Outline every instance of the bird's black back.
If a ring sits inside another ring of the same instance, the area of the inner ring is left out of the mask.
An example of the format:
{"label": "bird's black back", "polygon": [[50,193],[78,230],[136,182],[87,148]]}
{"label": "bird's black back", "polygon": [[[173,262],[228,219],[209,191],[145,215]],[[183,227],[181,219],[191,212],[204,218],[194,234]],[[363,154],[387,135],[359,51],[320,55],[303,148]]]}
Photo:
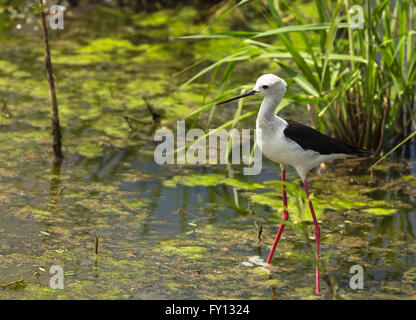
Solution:
{"label": "bird's black back", "polygon": [[336,139],[325,135],[314,129],[297,122],[285,119],[288,125],[284,130],[284,135],[298,144],[305,150],[312,150],[324,155],[337,154],[343,154],[359,156],[367,156],[371,152],[354,147]]}

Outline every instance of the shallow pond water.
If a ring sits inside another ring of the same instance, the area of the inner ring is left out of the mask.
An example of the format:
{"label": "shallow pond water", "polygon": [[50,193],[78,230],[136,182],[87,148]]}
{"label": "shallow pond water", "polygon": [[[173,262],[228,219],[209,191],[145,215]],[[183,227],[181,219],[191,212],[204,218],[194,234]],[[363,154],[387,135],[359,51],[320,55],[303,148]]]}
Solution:
{"label": "shallow pond water", "polygon": [[[309,181],[322,232],[321,249],[322,295],[314,295],[313,226],[299,180],[294,171],[288,170],[290,223],[279,244],[272,265],[267,272],[262,265],[268,254],[281,216],[281,186],[277,167],[264,159],[261,175],[243,176],[241,166],[159,166],[154,161],[153,126],[142,96],[147,97],[163,115],[162,125],[168,126],[202,104],[205,87],[201,81],[171,95],[184,78],[171,78],[172,75],[200,57],[209,45],[170,41],[167,34],[178,35],[188,31],[182,21],[184,16],[195,17],[195,9],[184,7],[174,13],[161,11],[145,18],[142,14],[130,17],[101,8],[109,24],[101,26],[100,19],[91,14],[89,23],[98,30],[87,33],[74,17],[64,34],[52,35],[52,52],[57,80],[65,159],[60,167],[52,164],[47,87],[42,64],[42,45],[39,33],[11,31],[1,39],[0,60],[0,96],[6,98],[11,117],[0,116],[0,299],[206,299],[210,298],[289,299],[361,298],[365,299],[394,298],[415,298],[416,264],[416,167],[414,161],[386,161],[372,172],[367,172],[369,162],[349,161],[330,164],[321,174],[311,175]],[[49,269],[53,265],[63,266],[65,283],[64,290],[51,290]],[[364,268],[364,290],[352,290],[349,284],[353,264]],[[98,255],[94,245],[98,236]]]}

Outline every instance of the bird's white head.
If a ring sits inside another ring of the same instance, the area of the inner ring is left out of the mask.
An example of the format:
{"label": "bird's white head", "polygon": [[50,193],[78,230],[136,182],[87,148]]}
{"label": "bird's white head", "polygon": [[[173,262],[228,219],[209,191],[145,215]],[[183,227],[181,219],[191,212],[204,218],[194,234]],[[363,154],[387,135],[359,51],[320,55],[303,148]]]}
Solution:
{"label": "bird's white head", "polygon": [[286,90],[287,85],[285,81],[281,78],[273,74],[264,74],[257,79],[256,84],[253,89],[256,93],[261,94],[264,96],[270,96],[275,95],[279,93],[284,93]]}
{"label": "bird's white head", "polygon": [[219,105],[236,100],[241,98],[246,97],[251,95],[260,94],[266,97],[277,97],[280,99],[282,98],[287,86],[286,82],[278,76],[271,74],[266,74],[261,76],[257,79],[255,87],[251,90],[233,98],[217,103]]}

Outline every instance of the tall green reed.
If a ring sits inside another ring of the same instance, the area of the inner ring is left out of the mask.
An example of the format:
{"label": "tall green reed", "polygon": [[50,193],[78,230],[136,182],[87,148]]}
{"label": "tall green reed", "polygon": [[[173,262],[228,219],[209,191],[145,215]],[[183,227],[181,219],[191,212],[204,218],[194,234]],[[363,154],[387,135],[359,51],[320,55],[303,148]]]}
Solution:
{"label": "tall green reed", "polygon": [[[232,45],[223,47],[222,57],[210,57],[211,64],[203,68],[183,85],[185,85],[208,73],[212,73],[211,82],[216,81],[217,90],[213,100],[190,114],[188,118],[197,118],[204,112],[209,112],[208,123],[210,125],[215,109],[215,103],[233,92],[242,90],[243,86],[229,89],[230,78],[238,76],[234,73],[239,64],[251,61],[274,61],[289,84],[295,82],[297,90],[290,89],[281,108],[291,103],[298,105],[306,105],[311,113],[312,125],[321,131],[358,146],[383,152],[389,150],[391,139],[410,141],[409,135],[414,135],[415,121],[416,31],[416,9],[415,0],[390,1],[386,0],[363,1],[347,0],[339,0],[335,3],[322,0],[316,0],[309,3],[317,14],[315,18],[310,18],[306,13],[302,13],[294,3],[286,0],[268,0],[264,1],[241,1],[227,10],[222,16],[232,14],[234,9],[250,11],[254,9],[260,12],[268,26],[267,30],[257,31],[227,31],[219,33],[207,33],[181,37],[186,39],[217,41],[217,39],[230,38],[235,40]],[[354,12],[349,12],[353,5],[361,6],[363,15],[363,28],[352,29],[351,25]],[[241,118],[241,111],[234,116]]]}

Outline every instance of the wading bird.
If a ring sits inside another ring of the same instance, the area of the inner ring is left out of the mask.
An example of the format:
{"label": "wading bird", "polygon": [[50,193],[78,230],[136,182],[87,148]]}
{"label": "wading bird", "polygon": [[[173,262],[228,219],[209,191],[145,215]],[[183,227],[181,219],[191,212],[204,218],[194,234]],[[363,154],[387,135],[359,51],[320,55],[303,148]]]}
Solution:
{"label": "wading bird", "polygon": [[[261,135],[257,134],[256,142],[266,157],[275,162],[280,164],[283,187],[283,221],[288,220],[287,199],[285,183],[285,178],[286,167],[289,165],[295,168],[303,183],[315,229],[316,253],[316,293],[320,292],[319,271],[320,229],[309,194],[306,178],[306,174],[309,170],[318,166],[323,162],[330,160],[369,155],[368,151],[357,148],[325,135],[314,129],[293,121],[284,119],[274,114],[275,110],[283,98],[287,85],[283,79],[273,74],[266,74],[259,77],[253,89],[234,98],[218,103],[219,105],[252,95],[259,94],[264,96],[256,122],[256,131],[261,131]],[[283,232],[285,225],[283,222],[279,227],[276,237],[267,260],[267,265],[271,262],[276,246]]]}

